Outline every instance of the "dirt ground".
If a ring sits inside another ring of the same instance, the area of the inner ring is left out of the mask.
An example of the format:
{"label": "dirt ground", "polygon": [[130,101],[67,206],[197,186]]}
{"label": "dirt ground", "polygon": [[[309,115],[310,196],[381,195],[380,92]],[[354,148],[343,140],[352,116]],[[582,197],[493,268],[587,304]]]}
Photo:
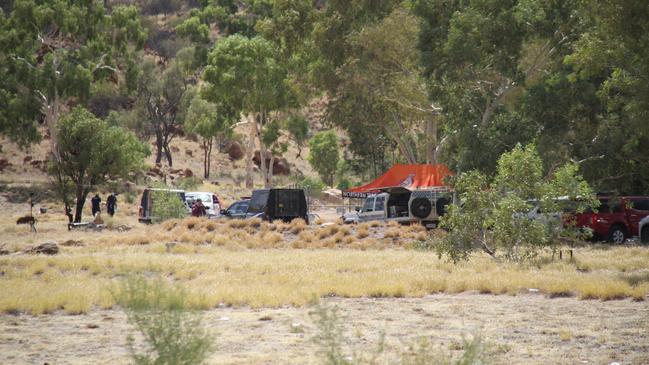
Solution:
{"label": "dirt ground", "polygon": [[[582,301],[571,298],[548,298],[539,295],[497,296],[468,293],[455,295],[433,295],[418,299],[349,299],[331,298],[324,302],[339,307],[344,318],[345,334],[352,345],[346,348],[350,355],[354,352],[369,352],[376,347],[380,333],[384,333],[388,352],[401,353],[423,336],[443,353],[461,348],[463,339],[480,333],[486,344],[491,364],[649,364],[649,303],[626,300],[608,301]],[[73,316],[60,314],[39,316],[21,315],[0,315],[0,356],[2,364],[121,364],[129,362],[124,340],[130,329],[122,311],[96,311],[87,315]],[[308,307],[271,309],[225,308],[207,311],[204,323],[215,335],[218,350],[208,359],[211,364],[304,364],[320,363],[316,356],[317,349],[312,340],[315,330]]]}

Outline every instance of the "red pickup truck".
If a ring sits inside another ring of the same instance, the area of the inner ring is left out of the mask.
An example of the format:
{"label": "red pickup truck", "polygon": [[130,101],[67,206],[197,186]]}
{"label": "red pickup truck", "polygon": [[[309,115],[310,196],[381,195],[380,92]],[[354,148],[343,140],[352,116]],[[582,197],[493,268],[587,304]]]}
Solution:
{"label": "red pickup truck", "polygon": [[600,205],[597,209],[597,212],[590,210],[576,215],[576,226],[591,229],[595,238],[604,239],[617,244],[622,244],[628,237],[640,235],[638,233],[639,223],[644,217],[649,216],[649,196],[599,196]]}

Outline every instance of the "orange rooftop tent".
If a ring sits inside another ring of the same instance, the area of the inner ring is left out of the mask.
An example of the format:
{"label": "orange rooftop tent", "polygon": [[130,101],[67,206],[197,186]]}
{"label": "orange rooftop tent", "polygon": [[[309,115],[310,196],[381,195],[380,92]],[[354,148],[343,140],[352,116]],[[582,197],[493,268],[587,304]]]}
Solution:
{"label": "orange rooftop tent", "polygon": [[411,165],[403,164],[396,164],[381,176],[370,183],[343,191],[343,197],[354,198],[364,198],[369,194],[381,192],[381,190],[398,187],[413,190],[422,188],[439,187],[445,187],[444,180],[447,176],[454,175],[445,164],[429,165],[431,164],[415,164]]}

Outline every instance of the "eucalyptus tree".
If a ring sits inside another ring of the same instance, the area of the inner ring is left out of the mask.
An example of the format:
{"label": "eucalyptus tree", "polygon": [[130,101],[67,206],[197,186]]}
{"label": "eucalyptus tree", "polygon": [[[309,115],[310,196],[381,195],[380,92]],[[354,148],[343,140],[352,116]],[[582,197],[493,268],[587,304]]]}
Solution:
{"label": "eucalyptus tree", "polygon": [[261,167],[265,185],[270,186],[272,182],[272,164],[267,167],[266,162],[269,152],[263,138],[264,127],[272,122],[277,116],[275,112],[288,107],[292,100],[290,89],[287,84],[285,68],[276,60],[276,50],[270,42],[260,37],[249,38],[239,35],[232,35],[218,42],[208,56],[208,64],[202,77],[205,83],[204,97],[210,101],[227,106],[235,112],[246,116],[249,127],[249,142],[247,150],[246,186],[252,188],[253,184],[252,175],[252,156],[256,139],[260,145]]}
{"label": "eucalyptus tree", "polygon": [[535,83],[555,60],[563,57],[579,34],[579,15],[575,7],[576,1],[502,0],[491,1],[477,0],[458,2],[445,2],[422,0],[414,0],[413,11],[422,19],[422,28],[419,39],[419,44],[431,99],[439,106],[446,121],[443,132],[445,139],[444,156],[454,169],[465,171],[476,167],[493,173],[498,156],[519,142],[533,139],[538,131],[533,123],[521,116],[518,107],[526,89]]}
{"label": "eucalyptus tree", "polygon": [[182,119],[180,115],[183,111],[183,97],[190,85],[190,81],[182,67],[173,60],[168,67],[160,66],[151,57],[144,57],[137,83],[137,99],[135,105],[137,113],[145,120],[144,125],[148,135],[152,135],[155,139],[156,150],[155,159],[156,164],[161,163],[164,157],[167,162],[168,166],[173,166],[172,152],[170,146],[171,141],[182,132]]}
{"label": "eucalyptus tree", "polygon": [[55,159],[59,159],[59,137],[57,124],[68,103],[82,103],[88,99],[92,83],[99,80],[118,81],[120,74],[132,75],[129,71],[133,69],[134,63],[130,62],[136,50],[142,46],[146,36],[139,22],[138,9],[134,6],[116,6],[107,11],[102,2],[50,0],[46,1],[16,0],[9,3],[7,13],[0,13],[0,104],[0,132],[8,135],[24,145],[39,140],[38,123],[42,120],[51,139],[51,150]]}
{"label": "eucalyptus tree", "polygon": [[200,93],[195,93],[185,116],[184,122],[184,126],[187,132],[195,134],[199,136],[201,145],[203,152],[204,178],[209,178],[211,170],[211,156],[215,140],[221,139],[231,134],[231,126],[234,124],[236,115],[229,110],[224,106],[219,106],[206,100],[201,97]]}
{"label": "eucalyptus tree", "polygon": [[73,184],[76,203],[74,221],[81,222],[83,207],[89,193],[96,187],[113,178],[123,177],[136,170],[141,166],[145,157],[150,153],[147,146],[139,141],[133,134],[115,126],[110,126],[104,121],[97,118],[83,107],[76,107],[61,118],[57,126],[57,132],[60,137],[58,148],[59,158],[51,162],[51,167],[50,171],[61,184]]}

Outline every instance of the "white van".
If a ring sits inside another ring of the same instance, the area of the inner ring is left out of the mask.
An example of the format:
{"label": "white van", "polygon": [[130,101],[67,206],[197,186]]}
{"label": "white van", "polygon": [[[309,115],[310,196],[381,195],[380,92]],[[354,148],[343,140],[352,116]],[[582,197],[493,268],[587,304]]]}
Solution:
{"label": "white van", "polygon": [[185,198],[191,213],[191,208],[194,202],[200,199],[203,205],[205,206],[208,218],[215,218],[220,216],[221,208],[220,202],[216,194],[209,192],[185,192]]}

